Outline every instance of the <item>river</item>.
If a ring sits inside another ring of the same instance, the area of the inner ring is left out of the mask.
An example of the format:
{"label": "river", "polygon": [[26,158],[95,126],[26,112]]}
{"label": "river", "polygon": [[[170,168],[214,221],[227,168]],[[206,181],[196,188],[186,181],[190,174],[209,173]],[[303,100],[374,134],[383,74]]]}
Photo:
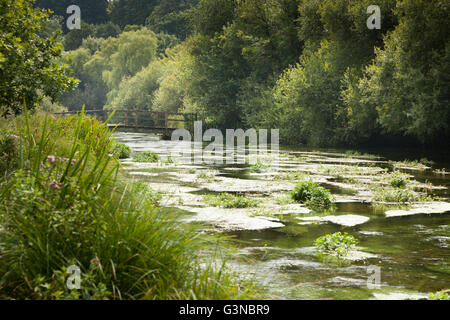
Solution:
{"label": "river", "polygon": [[[135,163],[129,159],[123,161],[124,168],[129,176],[147,183],[153,189],[163,193],[161,204],[169,214],[178,212],[186,223],[196,223],[209,232],[218,232],[233,237],[234,248],[227,265],[240,277],[253,281],[263,287],[268,299],[426,299],[429,293],[450,288],[450,175],[446,170],[450,165],[439,160],[431,165],[397,162],[407,158],[401,151],[372,151],[381,157],[331,149],[323,150],[281,148],[278,167],[270,166],[270,155],[265,160],[268,165],[253,171],[248,165],[221,165],[191,164],[176,156],[159,164]],[[406,206],[374,200],[373,190],[385,180],[381,178],[394,170],[409,174],[414,189],[436,198],[432,201]],[[332,191],[337,206],[334,212],[312,212],[302,205],[289,202],[286,195],[295,185],[296,180],[312,179]],[[350,258],[337,261],[317,254],[313,241],[320,236],[339,231],[348,233],[359,239],[358,249]],[[174,148],[174,142],[159,140],[155,135],[140,133],[116,133],[115,139],[130,146],[136,152],[150,150],[166,158]],[[260,205],[256,208],[226,209],[209,206],[205,201],[205,195],[214,195],[222,192],[238,193],[257,200]]]}

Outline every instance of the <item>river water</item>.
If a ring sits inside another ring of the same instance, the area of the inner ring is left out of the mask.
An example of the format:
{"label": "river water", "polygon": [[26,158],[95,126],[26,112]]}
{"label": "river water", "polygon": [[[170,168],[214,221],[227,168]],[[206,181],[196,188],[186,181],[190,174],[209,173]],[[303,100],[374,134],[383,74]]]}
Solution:
{"label": "river water", "polygon": [[[406,154],[401,152],[377,150],[378,157],[347,153],[343,150],[324,150],[280,148],[279,166],[270,165],[271,155],[263,159],[268,165],[261,170],[251,170],[249,165],[222,165],[192,164],[175,156],[165,163],[166,158],[177,147],[174,142],[159,140],[155,135],[139,133],[116,133],[116,140],[128,145],[136,152],[150,150],[161,155],[163,162],[156,164],[138,164],[128,159],[122,162],[129,176],[147,183],[153,189],[163,193],[162,205],[169,214],[180,213],[184,222],[199,224],[206,230],[231,236],[235,248],[228,263],[237,276],[253,281],[264,288],[267,298],[274,299],[423,299],[431,292],[450,288],[450,175],[445,168],[450,168],[445,156],[427,167],[395,162],[407,158]],[[409,174],[416,189],[438,199],[427,203],[418,203],[411,206],[380,203],[374,200],[372,190],[383,181],[377,179],[394,170]],[[310,212],[306,207],[286,202],[286,195],[295,185],[296,181],[306,179],[317,181],[332,192],[336,201],[335,212]],[[317,254],[313,241],[321,236],[339,231],[348,233],[359,239],[358,250],[347,259],[340,260]],[[208,206],[204,196],[222,192],[238,193],[255,199],[261,204],[258,208],[240,209],[225,209]],[[413,152],[407,156],[411,159],[418,155]]]}

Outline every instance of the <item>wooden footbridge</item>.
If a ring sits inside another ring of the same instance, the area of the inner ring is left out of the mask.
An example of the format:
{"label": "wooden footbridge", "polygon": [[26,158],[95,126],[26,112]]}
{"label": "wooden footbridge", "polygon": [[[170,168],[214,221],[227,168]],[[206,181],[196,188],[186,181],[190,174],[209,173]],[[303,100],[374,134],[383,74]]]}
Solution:
{"label": "wooden footbridge", "polygon": [[[101,121],[105,121],[110,117],[112,118],[107,122],[108,127],[115,128],[120,131],[143,132],[148,132],[170,136],[174,130],[182,128],[190,130],[193,128],[194,123],[197,119],[197,114],[191,113],[180,113],[162,112],[143,110],[85,110],[83,114],[94,116]],[[68,116],[78,114],[82,111],[70,111],[66,112],[53,113],[56,115],[61,116]]]}

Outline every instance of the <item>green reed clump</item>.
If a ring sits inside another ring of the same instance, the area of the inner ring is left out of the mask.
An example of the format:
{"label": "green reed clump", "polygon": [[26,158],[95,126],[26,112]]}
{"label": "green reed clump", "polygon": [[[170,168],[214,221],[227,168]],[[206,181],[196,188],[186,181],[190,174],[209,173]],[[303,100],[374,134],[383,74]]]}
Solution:
{"label": "green reed clump", "polygon": [[333,203],[332,196],[329,190],[326,189],[315,182],[309,181],[300,181],[296,186],[291,195],[294,201],[305,204],[309,207],[316,209],[328,209],[332,207]]}
{"label": "green reed clump", "polygon": [[[198,252],[208,247],[203,240],[197,238],[198,232],[193,228],[181,226],[174,217],[162,214],[155,204],[154,198],[142,184],[122,182],[118,161],[111,155],[111,133],[105,125],[92,118],[81,116],[59,119],[40,114],[30,116],[18,117],[11,123],[2,125],[2,132],[17,135],[18,146],[15,150],[16,166],[11,166],[0,179],[0,298],[9,299],[236,299],[251,296],[248,290],[235,284],[223,264],[218,265],[212,262],[203,264]],[[81,272],[80,289],[68,288],[67,283],[70,268],[79,268]]]}
{"label": "green reed clump", "polygon": [[152,163],[157,162],[160,160],[160,156],[157,154],[151,151],[143,151],[145,152],[136,153],[133,158],[133,161],[143,163]]}
{"label": "green reed clump", "polygon": [[218,195],[208,195],[204,197],[205,200],[209,205],[218,207],[229,208],[240,208],[257,207],[260,203],[255,199],[250,198],[243,195],[236,195],[229,193],[222,193]]}
{"label": "green reed clump", "polygon": [[337,233],[330,234],[317,238],[314,243],[316,248],[318,249],[320,253],[327,254],[335,255],[339,257],[342,257],[348,254],[348,252],[354,248],[359,242],[356,238],[351,235],[347,233],[342,234],[341,232],[335,232]]}

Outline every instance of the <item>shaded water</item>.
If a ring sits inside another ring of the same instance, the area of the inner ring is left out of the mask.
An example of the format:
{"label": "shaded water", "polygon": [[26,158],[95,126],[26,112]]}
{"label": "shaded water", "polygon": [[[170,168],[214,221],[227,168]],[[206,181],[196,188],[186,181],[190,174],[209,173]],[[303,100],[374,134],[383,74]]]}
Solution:
{"label": "shaded water", "polygon": [[[338,183],[341,178],[329,177],[321,184],[340,197],[333,215],[357,215],[371,218],[368,222],[351,227],[347,227],[333,223],[305,224],[299,219],[306,214],[290,213],[270,217],[285,226],[260,230],[221,230],[234,237],[237,250],[233,255],[230,264],[234,271],[246,278],[252,279],[265,288],[269,299],[405,299],[426,298],[428,293],[450,288],[450,212],[386,218],[385,211],[395,206],[374,206],[370,199],[358,198],[358,192],[350,188],[342,188]],[[195,212],[194,208],[201,207],[208,208],[206,204],[201,202],[201,195],[219,193],[213,188],[225,184],[231,192],[240,186],[245,189],[245,182],[252,182],[245,194],[259,197],[269,204],[269,210],[279,210],[276,205],[272,206],[271,197],[288,191],[270,191],[263,186],[273,183],[273,177],[251,173],[246,166],[238,165],[209,166],[205,165],[187,165],[181,161],[171,165],[144,166],[125,161],[126,168],[138,179],[149,183],[151,187],[159,188],[169,196],[177,196],[180,202],[185,202],[181,209]],[[280,162],[282,170],[305,171],[305,166],[332,166],[345,164],[343,150],[338,150],[284,149]],[[338,231],[347,232],[360,240],[358,250],[364,253],[363,257],[354,261],[333,260],[317,254],[313,246],[315,238]],[[442,187],[428,192],[432,195],[439,196],[443,202],[450,202],[450,175],[436,174],[432,169],[450,168],[444,155],[431,169],[423,170],[401,169],[413,176],[416,181]],[[162,141],[149,134],[118,133],[116,138],[119,142],[126,143],[136,151],[151,150],[165,157],[174,145],[169,141]],[[362,169],[376,167],[392,170],[392,163],[386,160],[403,160],[408,157],[399,152],[375,150],[377,154],[386,155],[390,157],[366,162],[356,157],[353,164]],[[215,170],[214,176],[221,180],[216,183],[198,181],[185,173],[190,167],[198,172],[206,169]],[[379,267],[381,284],[379,288],[369,288],[366,284],[374,266]],[[296,181],[281,181],[277,186],[282,188]],[[173,202],[166,205],[177,207]],[[210,208],[211,212],[216,212],[216,208]],[[313,212],[309,216],[321,215]]]}

